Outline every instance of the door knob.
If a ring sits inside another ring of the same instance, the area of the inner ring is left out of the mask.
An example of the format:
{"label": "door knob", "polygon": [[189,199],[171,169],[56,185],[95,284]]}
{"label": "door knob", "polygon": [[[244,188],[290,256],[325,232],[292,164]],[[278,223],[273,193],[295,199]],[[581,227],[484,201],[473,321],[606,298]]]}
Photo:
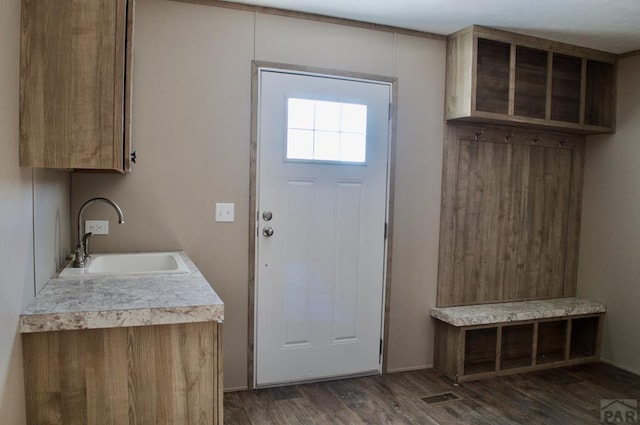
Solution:
{"label": "door knob", "polygon": [[266,228],[263,228],[262,232],[265,237],[271,237],[274,233],[273,228],[269,227],[264,227]]}

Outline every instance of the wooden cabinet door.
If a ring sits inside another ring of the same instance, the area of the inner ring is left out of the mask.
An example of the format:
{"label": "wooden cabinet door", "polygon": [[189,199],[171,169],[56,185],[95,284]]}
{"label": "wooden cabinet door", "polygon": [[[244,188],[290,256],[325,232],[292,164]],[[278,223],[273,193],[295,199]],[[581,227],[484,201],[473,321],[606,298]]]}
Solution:
{"label": "wooden cabinet door", "polygon": [[128,87],[124,87],[130,41],[126,38],[132,22],[133,0],[22,0],[20,103],[20,165],[36,167],[128,171],[129,131]]}

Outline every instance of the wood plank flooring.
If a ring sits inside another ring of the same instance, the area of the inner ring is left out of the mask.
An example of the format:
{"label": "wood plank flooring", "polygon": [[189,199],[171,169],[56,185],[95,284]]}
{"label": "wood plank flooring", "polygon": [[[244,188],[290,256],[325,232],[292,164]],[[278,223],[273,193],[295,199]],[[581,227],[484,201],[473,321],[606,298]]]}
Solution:
{"label": "wood plank flooring", "polygon": [[438,370],[428,370],[251,391],[227,393],[224,400],[224,425],[337,424],[351,425],[366,424],[410,424],[417,425],[474,424],[500,425],[513,424],[563,424],[600,424],[600,399],[632,399],[640,401],[640,377],[603,363],[590,364],[529,373],[471,382],[456,386]]}

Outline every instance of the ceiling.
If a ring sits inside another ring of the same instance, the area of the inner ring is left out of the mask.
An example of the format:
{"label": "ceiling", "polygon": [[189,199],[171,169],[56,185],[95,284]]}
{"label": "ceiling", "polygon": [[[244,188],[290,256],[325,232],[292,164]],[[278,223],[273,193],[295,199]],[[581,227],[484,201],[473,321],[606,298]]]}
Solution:
{"label": "ceiling", "polygon": [[483,25],[522,33],[615,53],[624,53],[640,49],[640,0],[635,0],[229,0],[235,2],[317,14],[399,27],[446,35],[473,24]]}

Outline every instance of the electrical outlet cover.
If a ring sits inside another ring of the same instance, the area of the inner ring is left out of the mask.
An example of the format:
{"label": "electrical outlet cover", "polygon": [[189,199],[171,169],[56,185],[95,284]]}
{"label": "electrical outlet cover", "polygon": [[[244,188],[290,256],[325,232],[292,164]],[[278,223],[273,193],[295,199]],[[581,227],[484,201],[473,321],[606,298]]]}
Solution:
{"label": "electrical outlet cover", "polygon": [[109,220],[85,220],[85,233],[91,232],[93,236],[98,235],[109,235]]}

